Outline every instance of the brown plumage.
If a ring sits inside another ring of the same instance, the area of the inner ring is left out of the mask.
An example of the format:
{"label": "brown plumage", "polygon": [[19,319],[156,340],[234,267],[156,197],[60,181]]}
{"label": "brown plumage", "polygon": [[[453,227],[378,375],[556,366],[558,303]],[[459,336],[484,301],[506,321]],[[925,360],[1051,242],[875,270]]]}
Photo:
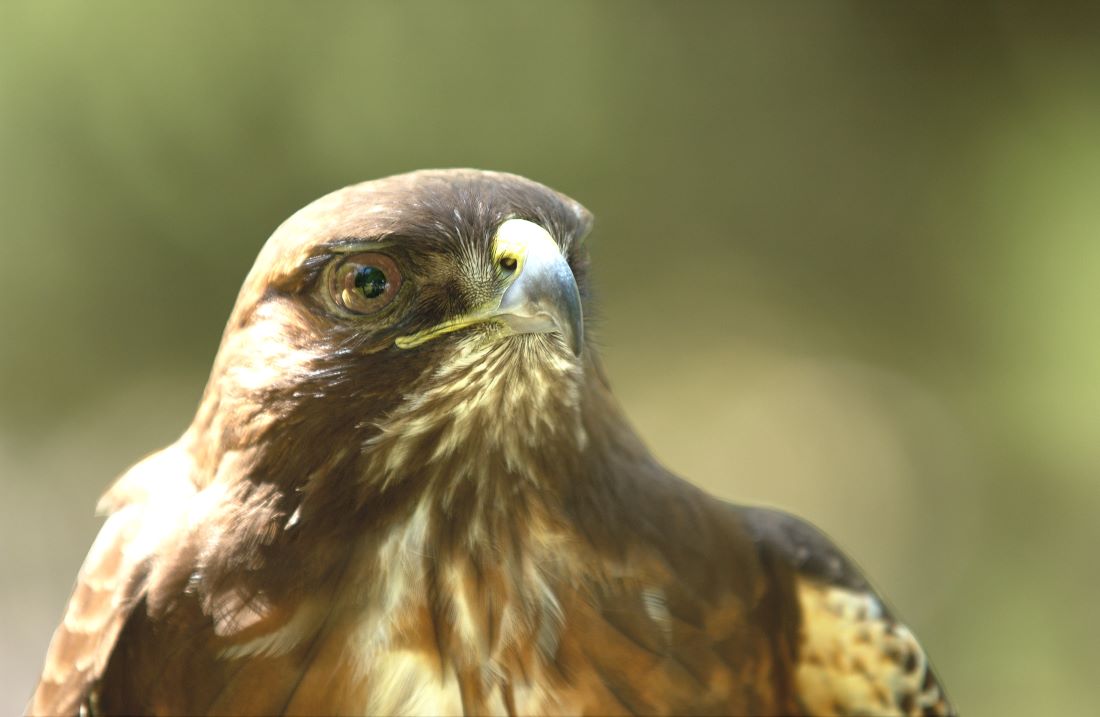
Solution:
{"label": "brown plumage", "polygon": [[316,201],[287,220],[266,244],[239,295],[196,418],[178,442],[131,468],[100,501],[108,519],[87,558],[63,623],[54,635],[30,714],[561,714],[946,714],[951,711],[918,644],[891,617],[851,563],[816,530],[787,514],[723,504],[669,473],[646,451],[616,404],[583,328],[590,215],[579,204],[541,185],[509,174],[459,170],[412,173],[349,187]]}

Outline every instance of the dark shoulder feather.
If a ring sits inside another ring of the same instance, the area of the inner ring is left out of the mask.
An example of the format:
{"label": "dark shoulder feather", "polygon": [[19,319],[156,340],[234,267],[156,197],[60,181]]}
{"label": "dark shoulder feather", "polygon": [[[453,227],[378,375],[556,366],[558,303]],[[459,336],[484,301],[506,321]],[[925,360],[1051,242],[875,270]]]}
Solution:
{"label": "dark shoulder feather", "polygon": [[784,569],[770,579],[792,580],[798,599],[799,640],[792,679],[801,706],[807,713],[837,715],[879,714],[886,715],[956,715],[924,651],[909,629],[894,616],[881,596],[871,586],[860,569],[824,533],[806,521],[779,510],[739,506],[734,509],[766,565],[778,562]]}
{"label": "dark shoulder feather", "polygon": [[869,586],[860,569],[822,531],[803,519],[780,510],[758,507],[738,506],[737,510],[748,533],[760,549],[777,555],[799,574],[828,584],[855,590],[868,590]]}

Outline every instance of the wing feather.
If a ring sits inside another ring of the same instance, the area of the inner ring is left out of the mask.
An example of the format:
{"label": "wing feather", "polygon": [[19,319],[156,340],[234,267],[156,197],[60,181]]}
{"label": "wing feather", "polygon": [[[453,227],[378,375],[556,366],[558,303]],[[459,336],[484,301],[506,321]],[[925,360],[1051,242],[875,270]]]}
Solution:
{"label": "wing feather", "polygon": [[856,565],[822,533],[807,522],[780,511],[760,508],[737,508],[742,520],[762,554],[780,560],[792,576],[798,598],[799,642],[793,681],[799,702],[807,713],[817,715],[956,715],[923,649],[907,627],[896,619]]}
{"label": "wing feather", "polygon": [[[55,632],[48,649],[42,676],[28,707],[28,715],[95,714],[97,705],[96,687],[116,646],[120,634],[135,606],[141,602],[146,590],[151,556],[176,523],[162,519],[171,511],[177,513],[180,494],[193,495],[195,491],[188,477],[186,453],[173,446],[145,459],[122,476],[100,502],[100,509],[110,512],[81,568],[63,620]],[[148,489],[155,480],[157,493]]]}

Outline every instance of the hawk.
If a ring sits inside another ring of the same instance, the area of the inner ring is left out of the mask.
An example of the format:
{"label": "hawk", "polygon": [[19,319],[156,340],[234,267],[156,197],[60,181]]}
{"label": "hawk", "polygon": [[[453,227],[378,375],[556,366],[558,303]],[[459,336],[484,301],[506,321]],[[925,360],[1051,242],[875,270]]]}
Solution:
{"label": "hawk", "polygon": [[195,418],[180,440],[129,469],[99,502],[106,521],[90,550],[28,710],[33,714],[668,714],[941,715],[953,712],[919,644],[845,556],[813,526],[782,512],[721,502],[667,471],[647,450],[616,403],[586,330],[589,211],[564,195],[516,175],[469,170],[417,171],[348,187],[321,198],[287,219],[266,243],[238,295]]}

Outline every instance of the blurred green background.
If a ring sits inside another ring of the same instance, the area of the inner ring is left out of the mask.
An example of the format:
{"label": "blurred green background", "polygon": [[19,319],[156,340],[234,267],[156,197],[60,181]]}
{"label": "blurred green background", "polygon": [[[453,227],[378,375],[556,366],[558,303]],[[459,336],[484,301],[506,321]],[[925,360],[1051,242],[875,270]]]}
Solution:
{"label": "blurred green background", "polygon": [[188,423],[240,282],[269,231],[300,205],[345,184],[421,167],[472,166],[520,172],[575,196],[598,216],[591,242],[600,309],[599,338],[617,394],[664,463],[726,498],[780,505],[812,518],[858,558],[925,642],[954,698],[967,714],[1085,714],[1100,698],[1100,566],[1096,517],[1100,501],[1100,23],[1092,10],[957,7],[955,3],[727,3],[359,4],[198,3],[118,5],[30,1],[0,5],[0,470],[4,497],[0,519],[0,714],[21,711],[98,520],[91,514],[97,495],[131,462],[174,439]]}

